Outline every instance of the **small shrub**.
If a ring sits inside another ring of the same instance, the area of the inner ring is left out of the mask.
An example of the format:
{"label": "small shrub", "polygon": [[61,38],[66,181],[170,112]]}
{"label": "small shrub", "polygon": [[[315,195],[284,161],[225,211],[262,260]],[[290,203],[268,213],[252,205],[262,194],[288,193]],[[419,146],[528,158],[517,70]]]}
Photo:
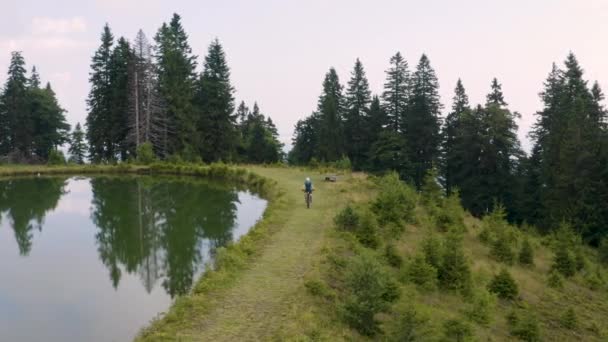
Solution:
{"label": "small shrub", "polygon": [[523,310],[520,312],[513,312],[507,317],[510,327],[510,334],[524,341],[531,342],[536,342],[541,341],[541,334],[540,329],[536,315],[532,312],[528,310]]}
{"label": "small shrub", "polygon": [[556,250],[554,257],[553,268],[554,269],[562,274],[566,278],[573,276],[576,272],[577,267],[575,258],[567,247],[563,246],[565,248],[560,248]]}
{"label": "small shrub", "polygon": [[577,318],[576,313],[573,308],[569,308],[569,309],[565,311],[560,320],[561,323],[564,328],[572,330],[576,329],[578,325],[578,321]]}
{"label": "small shrub", "polygon": [[178,154],[172,154],[166,158],[166,162],[170,163],[171,164],[179,165],[184,163],[184,161],[180,155]]}
{"label": "small shrub", "polygon": [[421,188],[421,194],[422,204],[426,206],[426,207],[441,206],[444,197],[442,188],[438,182],[438,171],[434,168],[428,169],[428,171],[423,180]]}
{"label": "small shrub", "polygon": [[152,144],[150,142],[146,142],[137,147],[136,156],[137,154],[137,161],[139,164],[148,165],[154,162],[156,159]]}
{"label": "small shrub", "polygon": [[401,313],[399,313],[399,318],[396,319],[397,323],[397,327],[391,335],[391,340],[393,341],[412,342],[425,340],[427,333],[424,328],[429,320],[428,318],[420,315],[413,307],[409,307]]}
{"label": "small shrub", "polygon": [[547,280],[548,286],[552,288],[559,289],[563,288],[563,283],[564,279],[560,272],[559,272],[555,270],[551,270],[549,273]]}
{"label": "small shrub", "polygon": [[464,216],[465,212],[460,203],[460,199],[458,193],[455,193],[444,199],[442,208],[436,213],[435,218],[438,228],[442,231],[466,232],[466,226],[464,222]]}
{"label": "small shrub", "polygon": [[397,250],[394,245],[390,243],[386,245],[384,254],[387,261],[389,265],[394,266],[392,267],[400,268],[403,262],[403,258],[398,254]]}
{"label": "small shrub", "polygon": [[578,247],[575,252],[574,254],[576,270],[578,271],[582,271],[587,265],[587,259],[584,254],[583,248],[582,247]]}
{"label": "small shrub", "polygon": [[376,314],[387,310],[392,302],[398,298],[399,294],[397,285],[386,270],[371,253],[364,253],[353,258],[347,267],[345,278],[345,283],[347,294],[342,309],[344,318],[349,325],[364,335],[368,336],[372,336],[380,331],[378,322],[375,318]]}
{"label": "small shrub", "polygon": [[588,271],[590,272],[586,272],[584,277],[585,283],[589,289],[593,290],[597,290],[605,286],[605,282],[601,272],[601,270],[600,266],[597,266],[596,270],[594,272]]}
{"label": "small shrub", "polygon": [[306,281],[304,285],[309,292],[310,293],[315,296],[326,298],[328,298],[333,297],[333,293],[331,289],[328,287],[326,283],[320,280],[316,279],[312,279],[307,281]]}
{"label": "small shrub", "polygon": [[440,286],[447,289],[459,290],[467,294],[471,289],[471,273],[466,256],[464,254],[462,246],[462,236],[453,233],[447,236],[441,263],[438,270],[438,277]]}
{"label": "small shrub", "polygon": [[442,246],[441,242],[437,237],[433,235],[429,235],[422,243],[422,249],[426,262],[430,265],[437,269],[441,266],[442,260]]}
{"label": "small shrub", "polygon": [[530,266],[534,265],[534,252],[532,247],[528,239],[526,238],[523,242],[520,250],[519,257],[519,263],[522,265]]}
{"label": "small shrub", "polygon": [[350,160],[347,156],[343,155],[341,159],[336,161],[334,164],[335,168],[341,170],[348,171],[352,170],[352,164]]}
{"label": "small shrub", "polygon": [[471,304],[466,308],[464,313],[470,320],[474,322],[482,325],[486,325],[490,323],[492,319],[492,314],[494,310],[496,300],[494,295],[485,289],[481,289],[474,294]]}
{"label": "small shrub", "polygon": [[502,234],[498,234],[498,235],[492,243],[491,252],[492,257],[498,261],[510,265],[513,263],[514,253],[511,246],[507,240]]}
{"label": "small shrub", "polygon": [[377,215],[379,223],[383,226],[391,222],[400,225],[413,219],[417,194],[413,189],[401,181],[396,173],[394,172],[382,177],[379,181],[380,192],[376,199],[372,202],[372,210]]}
{"label": "small shrub", "polygon": [[443,327],[444,333],[444,341],[454,341],[458,342],[471,341],[473,337],[473,332],[471,326],[466,322],[462,320],[457,319],[453,319],[445,322]]}
{"label": "small shrub", "polygon": [[518,294],[518,287],[515,281],[510,274],[506,268],[503,268],[493,279],[488,286],[488,290],[493,293],[495,293],[498,297],[503,299],[512,300],[516,298]]}
{"label": "small shrub", "polygon": [[408,266],[407,272],[407,276],[408,280],[421,287],[427,290],[432,290],[436,288],[437,282],[437,269],[428,263],[422,255],[417,255]]}
{"label": "small shrub", "polygon": [[334,219],[335,224],[339,229],[352,232],[357,230],[359,223],[360,219],[359,215],[356,211],[351,205],[347,205],[343,210],[338,213]]}
{"label": "small shrub", "polygon": [[62,151],[56,149],[52,149],[49,153],[48,160],[48,165],[56,166],[59,165],[65,165],[66,161],[65,156]]}
{"label": "small shrub", "polygon": [[378,234],[378,224],[375,215],[371,212],[366,210],[361,214],[359,222],[359,226],[355,233],[359,241],[365,246],[370,248],[374,248],[378,247],[380,241]]}

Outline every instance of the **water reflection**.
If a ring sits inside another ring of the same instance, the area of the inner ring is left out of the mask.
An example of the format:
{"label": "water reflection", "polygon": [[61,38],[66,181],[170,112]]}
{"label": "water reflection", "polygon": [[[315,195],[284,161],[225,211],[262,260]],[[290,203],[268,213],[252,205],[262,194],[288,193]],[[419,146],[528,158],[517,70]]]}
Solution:
{"label": "water reflection", "polygon": [[[91,195],[90,218],[96,227],[95,240],[100,261],[106,266],[113,287],[118,288],[124,272],[138,274],[145,289],[149,294],[160,279],[163,288],[172,297],[188,292],[196,276],[217,247],[222,246],[233,240],[237,206],[239,200],[238,191],[222,186],[217,186],[202,180],[171,177],[104,177],[89,178]],[[66,190],[67,178],[55,177],[0,179],[0,219],[9,220],[21,255],[27,257],[32,248],[33,230],[42,231],[46,214],[56,208],[61,197],[70,191]],[[83,203],[72,203],[73,207]],[[70,207],[74,212],[79,209]]]}
{"label": "water reflection", "polygon": [[232,228],[235,223],[236,214],[237,192],[205,184],[205,191],[191,191],[196,184],[182,180],[143,178],[132,179],[126,178],[93,178],[91,182],[93,198],[92,219],[99,230],[96,236],[100,258],[108,269],[114,287],[118,286],[123,268],[128,273],[138,272],[146,288],[149,292],[159,278],[164,278],[162,285],[171,296],[187,293],[190,288],[198,268],[203,262],[202,246],[207,243],[210,252],[232,240]]}
{"label": "water reflection", "polygon": [[10,220],[10,224],[13,228],[16,241],[18,245],[20,254],[24,257],[28,255],[32,247],[33,229],[41,231],[46,213],[56,207],[60,198],[65,192],[66,178],[38,178],[18,178],[5,181],[0,181],[0,212],[3,214],[4,218]]}

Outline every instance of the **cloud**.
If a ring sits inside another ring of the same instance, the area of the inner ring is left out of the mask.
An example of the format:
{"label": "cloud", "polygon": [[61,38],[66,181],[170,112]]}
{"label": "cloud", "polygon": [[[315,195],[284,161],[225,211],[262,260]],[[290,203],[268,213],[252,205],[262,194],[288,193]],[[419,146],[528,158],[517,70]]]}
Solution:
{"label": "cloud", "polygon": [[7,53],[13,51],[22,51],[26,52],[33,51],[45,51],[54,50],[58,51],[71,49],[88,48],[95,46],[93,42],[58,36],[44,37],[27,37],[12,39],[0,40],[0,53]]}
{"label": "cloud", "polygon": [[87,28],[86,22],[83,17],[63,18],[62,19],[45,17],[36,17],[32,19],[32,26],[31,24],[32,33],[39,35],[56,34],[64,35],[65,34],[86,32]]}

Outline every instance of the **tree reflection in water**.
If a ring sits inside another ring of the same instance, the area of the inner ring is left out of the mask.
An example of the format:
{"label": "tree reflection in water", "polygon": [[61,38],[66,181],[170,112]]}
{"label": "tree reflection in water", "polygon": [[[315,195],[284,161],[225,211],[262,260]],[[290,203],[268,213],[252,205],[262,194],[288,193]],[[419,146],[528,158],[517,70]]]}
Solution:
{"label": "tree reflection in water", "polygon": [[[91,218],[97,229],[95,236],[99,257],[108,269],[113,286],[118,287],[123,272],[138,274],[146,290],[150,293],[159,280],[165,290],[171,297],[187,293],[190,289],[197,274],[208,257],[212,255],[217,247],[225,245],[232,240],[235,225],[238,194],[236,190],[202,180],[189,178],[140,176],[129,176],[111,177],[104,176],[90,178],[92,195]],[[62,177],[13,178],[0,181],[0,219],[10,220],[21,255],[27,256],[32,248],[33,229],[41,230],[47,213],[55,209],[62,195],[66,193],[67,178]]]}

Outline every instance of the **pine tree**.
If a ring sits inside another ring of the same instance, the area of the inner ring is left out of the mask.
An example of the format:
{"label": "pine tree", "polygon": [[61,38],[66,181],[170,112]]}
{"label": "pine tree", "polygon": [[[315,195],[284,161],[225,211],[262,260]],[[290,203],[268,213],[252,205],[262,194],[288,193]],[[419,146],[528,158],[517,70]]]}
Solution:
{"label": "pine tree", "polygon": [[110,79],[111,89],[110,112],[106,144],[107,152],[107,158],[111,160],[119,158],[125,162],[129,154],[129,150],[133,151],[133,147],[129,146],[128,135],[130,126],[129,109],[129,68],[132,58],[132,53],[130,45],[126,39],[122,37],[119,38],[110,58]]}
{"label": "pine tree", "polygon": [[319,132],[320,121],[319,114],[314,112],[308,117],[298,121],[295,127],[292,142],[293,147],[288,156],[290,163],[298,165],[306,164],[318,156]]}
{"label": "pine tree", "polygon": [[491,85],[491,92],[487,95],[486,100],[486,105],[496,105],[500,107],[506,107],[507,103],[505,102],[502,90],[502,85],[498,82],[497,78],[493,78]]}
{"label": "pine tree", "polygon": [[468,98],[461,80],[458,79],[453,100],[452,110],[448,115],[446,119],[443,135],[444,140],[443,153],[443,171],[445,178],[445,185],[447,194],[451,194],[456,184],[456,175],[463,166],[463,160],[462,151],[456,148],[462,133],[463,127],[461,127],[463,123],[463,113],[470,110]]}
{"label": "pine tree", "polygon": [[80,123],[77,123],[72,133],[71,134],[70,147],[68,151],[70,155],[70,161],[79,164],[84,164],[85,157],[86,151],[86,146],[84,140],[85,134],[82,130]]}
{"label": "pine tree", "polygon": [[334,68],[330,68],[329,72],[325,76],[323,84],[323,91],[318,102],[319,124],[318,159],[326,161],[336,161],[341,157],[344,151],[343,126],[343,113],[344,109],[342,89],[338,76]]}
{"label": "pine tree", "polygon": [[30,114],[32,118],[33,130],[33,142],[32,151],[37,158],[44,161],[48,160],[49,154],[52,150],[57,150],[58,147],[69,141],[69,131],[70,127],[67,123],[64,115],[65,111],[59,104],[55,94],[49,82],[44,89],[35,88],[29,90]]}
{"label": "pine tree", "polygon": [[401,132],[402,128],[402,118],[407,108],[410,97],[410,75],[407,62],[398,51],[390,60],[390,67],[386,72],[386,80],[384,86],[384,91],[382,95],[383,103],[383,108],[388,118],[388,124],[394,132]]}
{"label": "pine tree", "polygon": [[371,93],[362,63],[357,59],[348,84],[345,99],[344,132],[346,153],[351,161],[355,170],[360,170],[364,165],[370,144],[369,133],[366,121],[369,121],[369,107],[371,100]]}
{"label": "pine tree", "polygon": [[35,89],[40,88],[41,83],[40,81],[40,77],[35,66],[32,67],[31,75],[29,79],[29,88],[31,89]]}
{"label": "pine tree", "polygon": [[155,37],[156,47],[156,58],[158,69],[159,92],[163,99],[166,110],[166,115],[162,126],[161,137],[162,155],[166,156],[176,153],[184,154],[189,160],[198,154],[197,147],[199,139],[197,135],[197,122],[193,106],[196,60],[188,43],[188,37],[182,26],[180,15],[174,14],[169,24],[164,23],[159,30]]}
{"label": "pine tree", "polygon": [[437,160],[438,156],[440,140],[440,117],[441,105],[438,91],[439,85],[434,71],[427,56],[423,54],[411,79],[411,96],[403,120],[403,130],[405,134],[408,148],[409,159],[412,164],[412,171],[411,176],[417,188],[421,186],[423,179],[427,172]]}
{"label": "pine tree", "polygon": [[523,242],[519,255],[519,262],[520,264],[529,266],[534,265],[534,252],[530,243],[528,239],[526,238]]}
{"label": "pine tree", "polygon": [[503,299],[512,300],[517,297],[519,292],[517,284],[511,275],[506,268],[503,268],[493,279],[488,286],[488,290],[493,293],[495,293],[498,297]]}
{"label": "pine tree", "polygon": [[92,59],[90,78],[91,88],[87,99],[88,113],[86,121],[87,129],[87,138],[89,145],[89,152],[91,160],[97,162],[110,159],[113,152],[111,147],[106,144],[110,140],[109,133],[110,128],[112,88],[110,77],[112,48],[114,38],[107,23],[103,29],[101,37],[101,44],[95,53]]}
{"label": "pine tree", "polygon": [[25,161],[30,157],[33,137],[33,126],[28,103],[27,89],[28,80],[26,76],[25,64],[25,60],[20,52],[12,52],[7,78],[1,98],[2,98],[3,107],[2,120],[5,137],[2,145],[2,154],[5,155],[9,153],[13,154],[15,162]]}
{"label": "pine tree", "polygon": [[234,113],[234,89],[230,82],[230,71],[226,61],[226,57],[220,42],[216,39],[210,44],[204,64],[204,69],[197,86],[197,101],[199,114],[198,129],[201,135],[201,152],[204,161],[231,160],[236,150],[235,140],[237,136],[235,131],[236,119]]}

